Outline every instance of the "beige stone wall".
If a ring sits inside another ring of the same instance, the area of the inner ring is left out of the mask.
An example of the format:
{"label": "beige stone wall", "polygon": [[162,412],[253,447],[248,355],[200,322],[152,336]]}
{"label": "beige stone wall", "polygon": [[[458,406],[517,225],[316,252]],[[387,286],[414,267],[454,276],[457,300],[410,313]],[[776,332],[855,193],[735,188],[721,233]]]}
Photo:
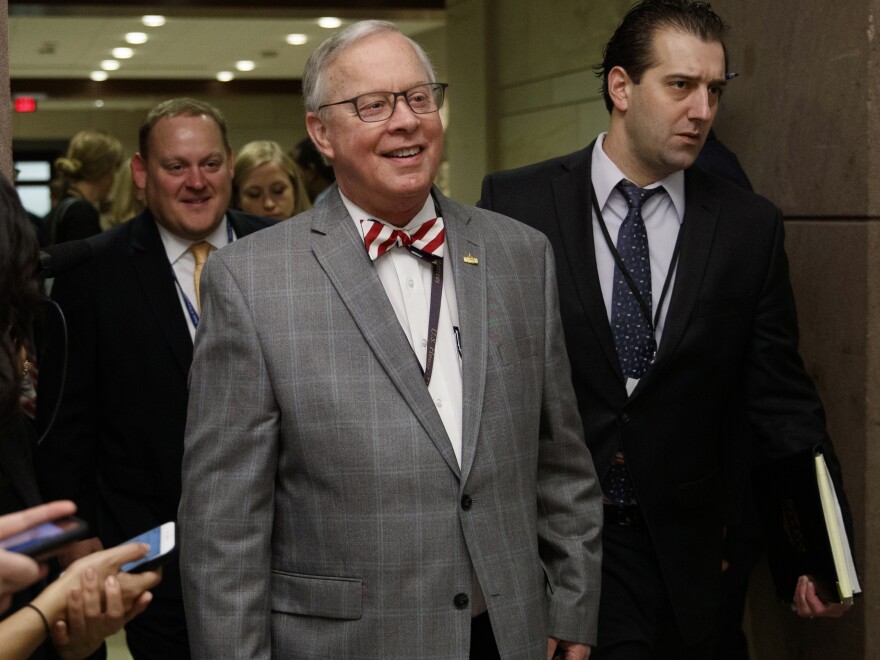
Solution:
{"label": "beige stone wall", "polygon": [[446,138],[446,156],[449,164],[448,179],[448,191],[453,198],[463,203],[474,203],[479,197],[480,183],[489,166],[493,143],[492,119],[489,104],[491,98],[489,77],[492,66],[488,47],[490,27],[490,0],[447,0],[447,80],[450,84]]}
{"label": "beige stone wall", "polygon": [[717,122],[719,134],[734,147],[759,192],[773,199],[787,216],[816,217],[878,215],[877,187],[867,183],[877,179],[876,150],[878,132],[876,100],[880,78],[872,67],[876,60],[876,39],[870,10],[877,0],[835,3],[811,2],[807,6],[794,0],[747,4],[733,0],[717,0],[714,5],[732,27],[728,40],[730,68],[742,74],[728,87]]}
{"label": "beige stone wall", "polygon": [[601,100],[597,78],[592,75],[591,66],[600,61],[604,42],[629,4],[628,0],[589,2],[581,0],[559,0],[551,6],[529,0],[447,0],[447,28],[449,55],[449,81],[452,85],[449,138],[447,142],[453,197],[467,203],[478,199],[481,180],[486,172],[515,167],[573,151],[588,144],[607,124],[608,115]]}
{"label": "beige stone wall", "polygon": [[499,99],[497,132],[498,148],[493,169],[505,169],[572,152],[586,145],[607,125],[608,115],[601,98],[599,80],[593,75],[592,66],[601,61],[604,42],[630,2],[584,2],[580,0],[567,0],[554,3],[552,12],[543,4],[521,0],[498,0],[495,4],[492,45],[497,63],[493,81]]}

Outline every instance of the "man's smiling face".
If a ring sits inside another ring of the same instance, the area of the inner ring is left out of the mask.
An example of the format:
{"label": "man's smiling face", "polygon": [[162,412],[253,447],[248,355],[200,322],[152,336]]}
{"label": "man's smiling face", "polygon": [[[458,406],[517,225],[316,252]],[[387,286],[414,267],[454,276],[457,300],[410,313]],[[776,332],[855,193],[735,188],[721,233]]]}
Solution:
{"label": "man's smiling face", "polygon": [[231,155],[225,148],[220,127],[212,118],[203,115],[193,116],[182,115],[162,117],[150,131],[147,161],[137,154],[132,162],[132,173],[136,184],[145,190],[147,205],[156,221],[175,235],[188,240],[202,240],[218,226],[230,204],[233,172]]}
{"label": "man's smiling face", "polygon": [[[372,123],[361,121],[351,104],[335,105],[317,113],[309,113],[307,120],[310,134],[317,147],[333,164],[339,188],[353,202],[375,217],[403,226],[420,210],[428,196],[442,157],[443,131],[439,113],[414,114],[403,98],[398,98],[392,115],[388,120]],[[363,39],[342,52],[330,66],[326,74],[326,96],[321,103],[330,103],[372,92],[399,92],[430,81],[429,76],[409,42],[401,35],[394,33],[378,33]]]}

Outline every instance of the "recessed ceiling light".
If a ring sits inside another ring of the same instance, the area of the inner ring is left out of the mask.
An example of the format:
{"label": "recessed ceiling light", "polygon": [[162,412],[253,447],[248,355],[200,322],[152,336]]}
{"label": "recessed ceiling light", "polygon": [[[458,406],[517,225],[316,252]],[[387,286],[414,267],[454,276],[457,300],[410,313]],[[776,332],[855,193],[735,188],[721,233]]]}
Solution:
{"label": "recessed ceiling light", "polygon": [[341,19],[334,17],[322,17],[318,19],[318,25],[323,28],[333,29],[340,27],[342,23]]}
{"label": "recessed ceiling light", "polygon": [[130,44],[137,45],[146,43],[148,39],[148,35],[143,32],[131,32],[126,34],[124,38],[126,42]]}
{"label": "recessed ceiling light", "polygon": [[293,45],[302,45],[307,43],[308,39],[307,35],[298,33],[293,34],[288,34],[285,39],[288,44]]}
{"label": "recessed ceiling light", "polygon": [[100,65],[103,70],[108,71],[114,71],[120,69],[120,63],[116,60],[103,60]]}
{"label": "recessed ceiling light", "polygon": [[119,47],[115,48],[111,51],[114,58],[119,59],[128,59],[132,57],[134,53],[133,49],[126,47]]}
{"label": "recessed ceiling light", "polygon": [[100,99],[98,99],[94,101],[94,107],[99,108],[105,107],[104,106],[104,101]]}
{"label": "recessed ceiling light", "polygon": [[145,26],[150,27],[160,27],[165,25],[166,21],[165,17],[160,15],[146,15],[142,17],[142,22]]}
{"label": "recessed ceiling light", "polygon": [[244,72],[249,71],[253,71],[255,68],[255,62],[248,60],[244,60],[236,62],[235,66],[237,70]]}
{"label": "recessed ceiling light", "polygon": [[90,75],[91,80],[98,82],[107,80],[109,74],[105,71],[92,71]]}
{"label": "recessed ceiling light", "polygon": [[217,80],[221,82],[228,82],[234,79],[234,74],[229,71],[219,71],[216,76]]}

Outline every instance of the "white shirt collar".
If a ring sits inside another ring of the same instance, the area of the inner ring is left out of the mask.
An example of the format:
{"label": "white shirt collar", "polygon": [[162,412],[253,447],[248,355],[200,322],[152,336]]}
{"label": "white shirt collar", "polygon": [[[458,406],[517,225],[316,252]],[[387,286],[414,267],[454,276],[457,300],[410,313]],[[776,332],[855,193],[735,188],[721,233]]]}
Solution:
{"label": "white shirt collar", "polygon": [[[364,234],[360,220],[363,219],[374,219],[378,220],[384,224],[395,228],[399,228],[380,218],[376,218],[362,209],[344,195],[340,189],[339,193],[345,206],[354,222],[360,234]],[[401,228],[408,231],[416,228],[426,221],[431,219],[437,217],[433,197],[429,194],[422,208],[406,226]]]}
{"label": "white shirt collar", "polygon": [[[617,184],[626,176],[608,156],[604,151],[603,145],[607,133],[601,133],[598,137],[592,152],[591,169],[592,183],[600,209],[604,209],[609,197]],[[652,188],[662,185],[665,189],[678,215],[679,223],[683,221],[685,209],[684,180],[684,170],[679,170],[656,182],[649,184],[646,188]]]}
{"label": "white shirt collar", "polygon": [[[189,248],[195,241],[182,238],[173,233],[156,221],[157,227],[163,242],[169,261],[172,265],[182,256],[188,252]],[[220,249],[228,244],[227,224],[227,217],[224,213],[224,216],[213,232],[204,239],[208,242],[216,249]]]}

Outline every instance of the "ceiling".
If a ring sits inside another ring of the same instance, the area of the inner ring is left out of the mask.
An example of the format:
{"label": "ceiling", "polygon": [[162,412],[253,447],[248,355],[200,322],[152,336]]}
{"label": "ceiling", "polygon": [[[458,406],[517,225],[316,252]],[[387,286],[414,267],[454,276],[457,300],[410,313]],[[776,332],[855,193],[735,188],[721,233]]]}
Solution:
{"label": "ceiling", "polygon": [[[97,4],[44,1],[40,3],[9,1],[9,65],[13,93],[46,93],[53,96],[93,95],[96,86],[123,94],[127,88],[142,94],[146,88],[175,90],[206,83],[217,86],[216,77],[221,70],[234,73],[234,81],[228,85],[239,90],[256,90],[288,80],[298,86],[306,59],[314,48],[335,30],[319,27],[317,18],[330,15],[343,19],[343,26],[361,18],[383,18],[392,20],[410,37],[444,25],[443,0],[333,2],[290,0],[223,1],[155,2],[148,7],[122,0],[111,6]],[[91,72],[99,71],[103,60],[113,60],[111,49],[127,45],[123,37],[130,32],[145,32],[148,38],[145,44],[129,46],[135,51],[130,59],[118,59],[119,69],[107,72],[107,81],[96,83],[89,79]],[[145,14],[163,14],[167,21],[162,27],[144,27],[140,17]],[[290,45],[284,40],[287,34],[304,34],[308,40],[304,45]],[[254,62],[253,71],[237,71],[235,65],[240,59]]]}

